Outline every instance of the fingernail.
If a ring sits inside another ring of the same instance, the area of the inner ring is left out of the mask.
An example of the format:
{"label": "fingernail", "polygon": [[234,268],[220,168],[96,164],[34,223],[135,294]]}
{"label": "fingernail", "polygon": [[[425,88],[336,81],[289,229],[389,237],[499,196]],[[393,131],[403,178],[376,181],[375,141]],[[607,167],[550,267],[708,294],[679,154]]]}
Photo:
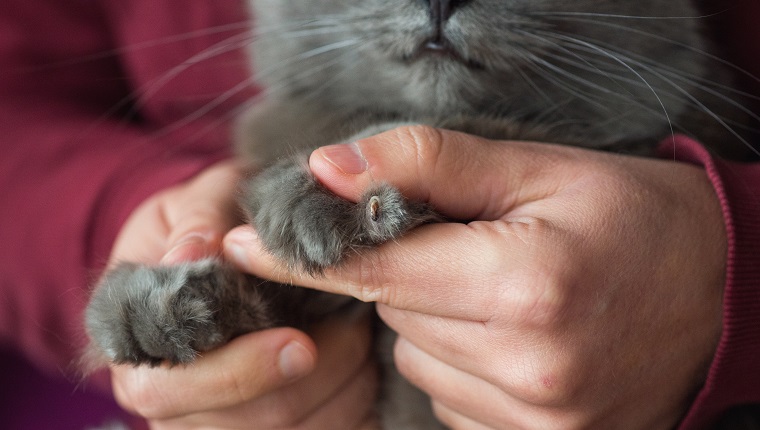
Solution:
{"label": "fingernail", "polygon": [[281,351],[279,357],[279,366],[283,376],[289,380],[299,379],[305,376],[311,372],[315,365],[315,358],[311,352],[299,342],[295,341],[290,341]]}
{"label": "fingernail", "polygon": [[239,268],[244,268],[249,266],[249,259],[248,250],[257,239],[255,232],[253,229],[247,227],[235,228],[226,235],[224,242],[224,248],[226,256],[234,262]]}
{"label": "fingernail", "polygon": [[231,259],[236,266],[240,268],[244,268],[249,265],[248,260],[246,249],[240,243],[234,242],[228,242],[225,248],[227,256]]}
{"label": "fingernail", "polygon": [[179,262],[196,260],[204,257],[206,248],[207,238],[205,235],[198,233],[191,233],[177,240],[172,248],[165,254],[161,260],[161,263],[168,264]]}
{"label": "fingernail", "polygon": [[253,243],[258,240],[258,237],[255,230],[249,225],[243,225],[235,228],[229,232],[225,238],[228,242],[233,242],[240,245],[249,245]]}
{"label": "fingernail", "polygon": [[365,172],[368,167],[367,161],[362,154],[358,146],[354,143],[349,143],[345,144],[339,144],[327,146],[320,149],[323,157],[329,162],[346,174],[359,174]]}

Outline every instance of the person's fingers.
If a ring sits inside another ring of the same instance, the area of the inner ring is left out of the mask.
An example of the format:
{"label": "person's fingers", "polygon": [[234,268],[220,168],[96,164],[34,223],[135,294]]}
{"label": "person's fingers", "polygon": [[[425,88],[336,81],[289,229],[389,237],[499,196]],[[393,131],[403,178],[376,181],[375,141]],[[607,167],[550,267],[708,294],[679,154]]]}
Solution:
{"label": "person's fingers", "polygon": [[549,194],[558,192],[573,175],[550,171],[561,160],[581,159],[577,149],[554,147],[550,152],[545,146],[520,142],[498,142],[427,127],[402,127],[355,143],[318,149],[311,154],[310,167],[324,184],[345,198],[355,199],[372,183],[385,180],[396,186],[411,198],[429,201],[443,214],[457,219],[474,220],[466,224],[443,223],[421,226],[398,240],[375,249],[362,250],[339,267],[327,270],[322,278],[286,272],[280,263],[272,260],[256,241],[249,228],[234,229],[225,239],[225,253],[243,270],[263,277],[356,297],[360,300],[384,303],[397,308],[445,316],[484,320],[491,318],[497,305],[531,305],[546,299],[544,286],[572,267],[547,258],[547,249],[560,256],[558,235],[565,234],[554,223],[538,217],[527,209],[531,202],[538,203]]}
{"label": "person's fingers", "polygon": [[467,220],[493,220],[508,212],[516,203],[540,199],[569,179],[552,171],[559,160],[569,157],[577,158],[578,148],[573,152],[557,146],[551,151],[541,150],[539,145],[522,142],[493,141],[461,133],[422,126],[405,126],[356,142],[319,148],[310,155],[309,166],[320,182],[342,197],[356,201],[367,188],[380,182],[386,182],[397,187],[407,198],[429,202],[441,213],[454,219]]}
{"label": "person's fingers", "polygon": [[167,198],[166,203],[160,208],[162,217],[165,221],[169,231],[166,243],[167,251],[160,262],[167,264],[199,259],[219,253],[223,235],[239,222],[236,206],[237,187],[241,176],[238,166],[233,162],[222,162],[207,169],[175,193],[176,199],[182,199],[181,203]]}
{"label": "person's fingers", "polygon": [[316,346],[306,334],[291,328],[279,328],[257,332],[239,337],[218,349],[206,352],[192,364],[187,366],[134,367],[123,365],[112,367],[113,390],[116,398],[122,406],[147,418],[169,418],[207,410],[225,408],[256,398],[303,377],[312,371],[316,363]]}
{"label": "person's fingers", "polygon": [[[372,334],[367,314],[358,318],[339,316],[318,325],[311,334],[319,353],[319,360],[314,371],[296,383],[287,385],[279,389],[266,393],[245,406],[247,416],[255,416],[257,425],[262,428],[270,428],[281,427],[304,421],[323,407],[329,399],[337,396],[360,373],[375,369],[374,364],[370,358]],[[374,391],[368,391],[364,397],[355,399],[354,407],[359,407],[361,403],[373,404]],[[363,375],[363,381],[368,384],[373,381],[368,381],[369,375]]]}
{"label": "person's fingers", "polygon": [[477,379],[489,381],[489,385],[508,395],[546,405],[558,406],[569,399],[564,396],[582,376],[564,374],[570,367],[569,348],[558,350],[537,333],[526,336],[519,331],[500,328],[498,322],[485,323],[440,317],[394,309],[384,305],[378,305],[378,311],[381,317],[400,336],[402,346],[414,345],[414,348],[450,367]]}
{"label": "person's fingers", "polygon": [[225,408],[210,410],[184,416],[156,421],[156,426],[162,428],[203,428],[208,422],[222,428],[250,428],[253,424],[257,428],[288,428],[295,427],[309,429],[342,428],[353,429],[358,427],[358,423],[368,418],[373,409],[377,386],[377,374],[374,362],[369,359],[371,335],[367,318],[353,319],[337,318],[319,325],[314,333],[314,340],[321,352],[317,368],[311,374],[296,382],[272,391],[250,401]]}
{"label": "person's fingers", "polygon": [[[520,406],[516,400],[511,398],[503,392],[485,381],[440,361],[402,337],[397,340],[394,350],[394,360],[400,373],[412,383],[427,393],[436,401],[448,405],[458,410],[467,410],[470,417],[489,416],[503,425],[511,422],[510,413],[515,411]],[[495,418],[492,409],[499,408]],[[490,399],[486,403],[481,399]]]}
{"label": "person's fingers", "polygon": [[[573,242],[561,240],[564,232],[548,222],[528,218],[516,221],[472,222],[468,224],[442,223],[421,226],[403,237],[374,249],[366,249],[337,267],[328,269],[319,277],[289,272],[265,250],[250,227],[236,227],[225,238],[225,254],[242,270],[265,278],[355,297],[362,301],[383,303],[395,308],[442,316],[485,322],[506,309],[546,309],[562,299],[560,279],[575,280],[578,267],[558,260],[571,257],[576,252],[563,249],[564,244]],[[556,258],[545,258],[549,250]]]}
{"label": "person's fingers", "polygon": [[[525,380],[524,372],[511,370],[510,364],[517,356],[521,362],[529,350],[532,354],[533,345],[528,341],[517,339],[513,342],[506,342],[507,347],[502,349],[505,344],[504,338],[511,335],[501,330],[495,330],[487,323],[448,318],[395,309],[385,305],[378,305],[377,309],[382,320],[402,338],[448,365],[482,379],[499,383],[505,388],[509,388],[509,382],[516,376]],[[482,365],[496,359],[501,365],[496,368]],[[472,353],[478,351],[477,355]]]}
{"label": "person's fingers", "polygon": [[[314,412],[299,424],[300,428],[320,430],[325,429],[355,429],[361,427],[363,423],[372,418],[375,412],[375,401],[377,392],[378,378],[377,369],[373,366],[365,365],[356,373],[352,374],[345,385],[341,386],[337,393],[325,403],[320,405]],[[344,360],[348,358],[343,356]]]}
{"label": "person's fingers", "polygon": [[433,409],[434,413],[439,420],[449,428],[461,430],[493,430],[493,428],[485,425],[457,412],[440,402],[434,401],[433,404]]}
{"label": "person's fingers", "polygon": [[[338,389],[314,408],[304,411],[299,399],[295,397],[288,403],[269,405],[269,409],[248,406],[257,405],[256,401],[243,405],[238,405],[228,408],[174,418],[153,421],[150,426],[157,430],[208,428],[208,423],[214,423],[214,428],[235,429],[246,429],[250,428],[263,429],[297,428],[306,430],[374,428],[362,426],[373,418],[375,393],[377,389],[377,373],[375,368],[366,362],[365,365],[352,374]],[[265,417],[259,414],[265,412]]]}
{"label": "person's fingers", "polygon": [[235,162],[225,161],[211,166],[189,181],[162,191],[150,197],[137,207],[123,225],[113,245],[109,263],[111,268],[124,261],[137,262],[148,264],[172,264],[219,255],[222,237],[230,229],[239,223],[236,201],[238,183],[241,176],[241,170]]}
{"label": "person's fingers", "polygon": [[[434,402],[456,411],[468,422],[476,422],[486,427],[499,428],[581,428],[575,423],[572,411],[561,408],[547,407],[529,397],[525,398],[508,393],[486,381],[445,363],[434,357],[403,338],[399,338],[394,351],[394,358],[400,373],[431,396]],[[446,422],[446,417],[438,416]]]}

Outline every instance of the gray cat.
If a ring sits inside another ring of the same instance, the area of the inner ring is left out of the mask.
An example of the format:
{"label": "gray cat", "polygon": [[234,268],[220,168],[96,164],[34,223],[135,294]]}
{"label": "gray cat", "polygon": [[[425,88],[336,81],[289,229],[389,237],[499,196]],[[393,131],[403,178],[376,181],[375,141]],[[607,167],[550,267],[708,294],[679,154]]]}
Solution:
{"label": "gray cat", "polygon": [[[692,0],[250,0],[257,27],[250,47],[259,82],[267,88],[264,99],[243,115],[239,141],[240,156],[265,169],[246,181],[242,205],[267,249],[291,268],[317,276],[327,267],[338,265],[348,253],[392,239],[421,223],[441,220],[427,204],[408,201],[394,188],[378,183],[358,204],[341,200],[324,189],[310,174],[304,160],[308,151],[323,145],[356,139],[406,124],[420,124],[463,131],[489,138],[544,141],[648,155],[660,140],[676,132],[691,134],[707,142],[737,142],[736,148],[744,148],[740,123],[750,112],[735,101],[741,94],[731,89],[730,75],[703,34],[703,17]],[[172,267],[150,267],[125,263],[106,273],[93,293],[85,318],[95,353],[107,361],[132,364],[189,363],[199,354],[246,332],[282,325],[304,328],[330,314],[356,306],[351,299],[273,283],[238,273],[221,261],[209,260]],[[425,400],[388,368],[380,412],[386,429],[425,429],[438,427]],[[727,145],[713,149],[729,155],[737,151]]]}

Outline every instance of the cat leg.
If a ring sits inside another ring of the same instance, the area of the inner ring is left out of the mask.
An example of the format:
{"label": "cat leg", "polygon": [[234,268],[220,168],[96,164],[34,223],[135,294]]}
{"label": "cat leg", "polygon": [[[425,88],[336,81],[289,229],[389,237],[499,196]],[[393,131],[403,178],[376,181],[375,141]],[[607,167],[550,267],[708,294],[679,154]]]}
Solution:
{"label": "cat leg", "polygon": [[397,238],[416,225],[439,219],[428,205],[407,200],[397,189],[385,184],[378,185],[368,190],[356,204],[334,195],[316,180],[305,163],[290,159],[277,163],[248,180],[243,205],[265,248],[292,270],[302,270],[310,274],[318,274],[328,267],[337,265],[348,255],[359,248],[376,245]]}

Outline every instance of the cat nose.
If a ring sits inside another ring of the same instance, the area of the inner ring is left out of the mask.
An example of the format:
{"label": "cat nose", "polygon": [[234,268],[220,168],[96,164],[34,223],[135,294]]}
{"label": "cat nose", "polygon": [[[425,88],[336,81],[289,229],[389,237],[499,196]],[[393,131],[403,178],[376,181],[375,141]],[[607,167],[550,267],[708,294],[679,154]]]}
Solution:
{"label": "cat nose", "polygon": [[456,9],[472,0],[423,0],[427,3],[430,13],[431,19],[438,25],[440,25],[448,20]]}
{"label": "cat nose", "polygon": [[425,44],[425,49],[430,51],[441,52],[448,52],[450,49],[450,45],[444,34],[444,26],[456,9],[473,0],[422,0],[428,7],[432,23],[434,26],[434,34],[429,38]]}

